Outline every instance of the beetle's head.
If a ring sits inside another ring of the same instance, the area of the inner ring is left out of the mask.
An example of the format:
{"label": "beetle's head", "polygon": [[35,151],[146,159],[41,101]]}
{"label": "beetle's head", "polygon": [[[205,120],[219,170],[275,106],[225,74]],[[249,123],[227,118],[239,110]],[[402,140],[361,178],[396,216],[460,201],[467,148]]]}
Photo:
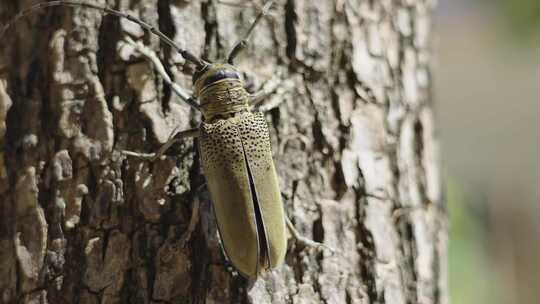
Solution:
{"label": "beetle's head", "polygon": [[226,83],[230,84],[243,83],[240,74],[237,69],[233,66],[228,64],[221,64],[217,63],[215,64],[208,64],[204,66],[193,74],[193,78],[192,78],[196,96],[199,96],[199,93],[209,87],[218,84]]}
{"label": "beetle's head", "polygon": [[248,95],[244,88],[244,83],[237,69],[229,64],[215,63],[217,64],[208,64],[196,71],[193,76],[194,95],[199,99],[203,115],[208,119],[217,115],[223,115],[242,111],[248,108]]}

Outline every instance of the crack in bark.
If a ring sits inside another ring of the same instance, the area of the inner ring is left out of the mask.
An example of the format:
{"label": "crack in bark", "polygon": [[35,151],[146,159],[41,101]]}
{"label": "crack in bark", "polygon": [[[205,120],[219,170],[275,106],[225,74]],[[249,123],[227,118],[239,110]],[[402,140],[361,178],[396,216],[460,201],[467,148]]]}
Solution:
{"label": "crack in bark", "polygon": [[[170,1],[169,0],[165,1],[158,1],[157,11],[158,15],[158,26],[159,30],[169,37],[174,37],[176,33],[172,18],[170,7]],[[156,77],[156,81],[160,80],[158,81],[162,84],[159,86],[162,93],[161,98],[161,103],[163,108],[165,112],[169,110],[169,103],[172,97],[172,90],[168,85],[164,85],[160,77]],[[171,62],[172,54],[173,51],[171,47],[167,45],[161,47],[164,48],[162,53],[164,58],[162,62],[167,63]],[[165,71],[169,74],[174,82],[174,76],[171,72],[169,64],[164,64]]]}
{"label": "crack in bark", "polygon": [[285,7],[285,28],[287,45],[286,46],[286,54],[289,59],[292,63],[296,62],[296,55],[295,57],[296,50],[297,40],[296,36],[295,25],[297,17],[295,11],[295,0],[287,0]]}

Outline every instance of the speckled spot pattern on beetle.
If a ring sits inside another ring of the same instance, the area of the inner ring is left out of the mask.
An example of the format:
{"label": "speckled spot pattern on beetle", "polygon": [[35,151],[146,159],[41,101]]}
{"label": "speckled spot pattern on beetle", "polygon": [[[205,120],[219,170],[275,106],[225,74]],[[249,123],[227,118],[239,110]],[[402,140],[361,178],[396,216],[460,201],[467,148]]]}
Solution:
{"label": "speckled spot pattern on beetle", "polygon": [[285,230],[285,217],[279,189],[279,184],[273,161],[268,126],[262,113],[254,112],[241,112],[231,117],[217,119],[210,123],[202,122],[199,145],[203,168],[212,199],[224,251],[226,255],[242,274],[248,277],[255,277],[260,273],[282,264],[286,255],[287,241]]}
{"label": "speckled spot pattern on beetle", "polygon": [[269,169],[272,161],[272,154],[268,126],[262,113],[254,113],[246,112],[239,115],[227,119],[219,120],[211,124],[202,123],[201,130],[200,146],[202,161],[209,169],[218,166],[227,166],[234,170],[243,168],[242,161],[247,160],[248,164],[251,169]]}

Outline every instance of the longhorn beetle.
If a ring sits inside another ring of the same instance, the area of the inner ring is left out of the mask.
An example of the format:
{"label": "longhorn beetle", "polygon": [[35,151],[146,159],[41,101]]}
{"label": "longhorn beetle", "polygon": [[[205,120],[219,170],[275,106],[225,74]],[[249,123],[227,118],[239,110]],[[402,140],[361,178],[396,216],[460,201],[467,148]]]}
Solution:
{"label": "longhorn beetle", "polygon": [[[228,56],[227,63],[213,63],[199,58],[190,52],[181,48],[164,34],[149,24],[126,13],[103,6],[81,1],[60,0],[40,3],[26,9],[15,16],[0,32],[0,37],[18,20],[36,10],[56,6],[78,6],[94,9],[132,21],[158,37],[181,54],[185,59],[195,65],[196,70],[193,76],[194,93],[192,97],[185,90],[172,82],[156,55],[139,43],[137,49],[152,62],[165,81],[183,101],[202,113],[203,119],[199,128],[178,132],[174,137],[161,147],[157,153],[147,154],[124,151],[125,155],[153,160],[161,156],[175,142],[190,137],[198,137],[201,160],[216,217],[223,250],[234,267],[243,275],[249,278],[253,278],[283,263],[287,248],[286,225],[297,240],[308,246],[325,246],[300,236],[284,213],[276,172],[273,161],[268,127],[262,113],[250,111],[250,106],[261,101],[268,94],[263,91],[252,95],[248,94],[239,72],[233,65],[234,58],[246,48],[250,37],[257,24],[268,12],[274,1],[270,0],[264,6],[241,40],[233,47]],[[195,223],[194,219],[198,206],[194,206],[191,223]],[[190,224],[186,235],[190,235],[195,226]]]}

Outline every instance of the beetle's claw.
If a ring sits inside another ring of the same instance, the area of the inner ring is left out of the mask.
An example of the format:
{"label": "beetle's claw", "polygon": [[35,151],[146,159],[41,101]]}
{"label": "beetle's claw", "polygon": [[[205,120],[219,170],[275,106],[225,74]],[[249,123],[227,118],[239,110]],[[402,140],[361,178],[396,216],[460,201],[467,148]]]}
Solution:
{"label": "beetle's claw", "polygon": [[192,234],[193,231],[186,231],[182,236],[180,239],[179,243],[181,248],[183,249],[186,248],[187,243],[191,240]]}
{"label": "beetle's claw", "polygon": [[306,247],[311,247],[321,249],[325,249],[329,251],[333,254],[335,254],[336,250],[329,246],[325,244],[318,242],[312,240],[301,235],[294,226],[288,217],[286,217],[286,225],[289,229],[289,230],[296,241],[298,243]]}
{"label": "beetle's claw", "polygon": [[138,158],[143,160],[154,161],[158,158],[157,157],[156,153],[142,153],[123,150],[122,152],[124,155],[133,157]]}
{"label": "beetle's claw", "polygon": [[320,243],[320,246],[325,249],[329,251],[331,254],[332,255],[336,254],[337,252],[337,250],[332,247],[328,246],[324,244]]}
{"label": "beetle's claw", "polygon": [[316,248],[320,250],[326,250],[330,251],[332,255],[336,253],[336,250],[329,246],[325,244],[318,242],[316,242],[312,240],[302,236],[295,236],[296,242],[297,242],[306,247],[309,247]]}
{"label": "beetle's claw", "polygon": [[199,210],[200,204],[199,197],[195,196],[192,207],[192,211],[190,221],[187,230],[182,236],[180,240],[180,244],[184,249],[186,245],[190,240],[192,235],[195,230],[199,220]]}

